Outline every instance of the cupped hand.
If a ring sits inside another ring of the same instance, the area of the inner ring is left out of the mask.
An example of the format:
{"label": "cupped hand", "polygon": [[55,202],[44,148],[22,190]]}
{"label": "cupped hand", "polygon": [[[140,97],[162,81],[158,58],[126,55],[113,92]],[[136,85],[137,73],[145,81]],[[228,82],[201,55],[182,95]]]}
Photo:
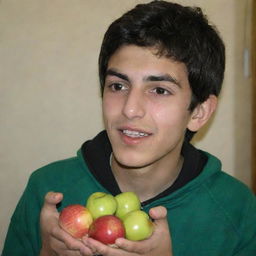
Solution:
{"label": "cupped hand", "polygon": [[59,218],[59,214],[55,206],[62,201],[63,197],[62,193],[48,192],[45,197],[44,205],[43,205],[40,216],[40,223],[42,242],[42,248],[39,256],[89,256],[93,255],[92,250],[85,245],[82,241],[74,238],[66,232],[60,228],[58,222]]}
{"label": "cupped hand", "polygon": [[171,236],[170,235],[167,219],[166,220],[167,213],[167,209],[161,206],[157,206],[159,207],[151,208],[149,212],[150,216],[154,221],[154,231],[152,235],[148,239],[141,241],[130,241],[126,239],[120,238],[116,240],[115,244],[117,248],[114,248],[103,244],[93,239],[87,237],[83,238],[84,244],[90,248],[96,254],[107,256],[136,256],[140,255],[149,256],[172,256]]}

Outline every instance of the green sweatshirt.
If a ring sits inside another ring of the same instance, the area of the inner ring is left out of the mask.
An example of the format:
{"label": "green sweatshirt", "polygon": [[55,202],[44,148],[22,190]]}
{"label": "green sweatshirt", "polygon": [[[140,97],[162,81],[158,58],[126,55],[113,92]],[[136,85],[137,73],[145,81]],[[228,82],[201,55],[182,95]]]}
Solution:
{"label": "green sweatshirt", "polygon": [[[247,187],[229,175],[221,171],[221,164],[219,160],[206,152],[208,161],[201,174],[180,189],[162,198],[143,206],[145,211],[155,206],[162,205],[168,209],[168,220],[172,239],[174,256],[256,256],[256,198]],[[63,192],[64,197],[59,210],[68,205],[76,203],[84,204],[91,193],[98,191],[108,192],[94,177],[88,169],[80,150],[76,157],[50,164],[38,170],[33,173],[12,217],[7,236],[2,256],[39,256],[41,245],[39,227],[39,216],[45,194],[49,191]]]}

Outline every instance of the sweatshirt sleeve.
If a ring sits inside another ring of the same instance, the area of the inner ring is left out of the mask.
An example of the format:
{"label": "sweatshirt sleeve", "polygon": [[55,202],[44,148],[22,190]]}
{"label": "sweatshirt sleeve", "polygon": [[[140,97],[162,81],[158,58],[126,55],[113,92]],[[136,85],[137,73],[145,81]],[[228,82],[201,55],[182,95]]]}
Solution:
{"label": "sweatshirt sleeve", "polygon": [[241,238],[241,242],[239,247],[234,255],[235,256],[255,256],[256,254],[256,199],[255,195],[251,194],[250,201],[248,208],[249,209],[245,212],[247,213],[242,221],[241,232],[240,231]]}
{"label": "sweatshirt sleeve", "polygon": [[256,238],[254,238],[253,241],[252,241],[237,253],[233,256],[255,256],[256,254]]}
{"label": "sweatshirt sleeve", "polygon": [[39,224],[39,220],[41,205],[39,198],[37,194],[36,187],[30,179],[26,188],[16,207],[9,226],[3,249],[2,256],[8,256],[12,255],[19,256],[38,256],[41,246],[41,240],[39,236],[40,232]]}

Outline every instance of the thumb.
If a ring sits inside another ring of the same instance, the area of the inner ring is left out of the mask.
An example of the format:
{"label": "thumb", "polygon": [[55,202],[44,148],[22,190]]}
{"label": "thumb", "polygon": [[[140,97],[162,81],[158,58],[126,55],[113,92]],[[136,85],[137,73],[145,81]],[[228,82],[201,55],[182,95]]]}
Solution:
{"label": "thumb", "polygon": [[56,205],[61,202],[63,198],[63,194],[62,193],[54,192],[48,192],[45,196],[43,208],[45,209],[43,210],[54,210],[52,209],[56,210]]}
{"label": "thumb", "polygon": [[158,207],[151,208],[149,212],[150,217],[154,220],[155,229],[155,233],[159,235],[164,237],[164,233],[165,234],[170,238],[169,224],[168,225],[167,214],[167,210],[166,208],[162,206],[158,206]]}
{"label": "thumb", "polygon": [[167,211],[165,207],[161,206],[156,206],[158,207],[151,208],[149,212],[150,217],[155,220],[165,219],[167,215]]}
{"label": "thumb", "polygon": [[42,209],[40,213],[40,225],[42,234],[47,234],[47,229],[49,229],[58,222],[59,214],[57,210],[56,205],[61,202],[63,198],[63,193],[49,192],[45,195],[44,202]]}

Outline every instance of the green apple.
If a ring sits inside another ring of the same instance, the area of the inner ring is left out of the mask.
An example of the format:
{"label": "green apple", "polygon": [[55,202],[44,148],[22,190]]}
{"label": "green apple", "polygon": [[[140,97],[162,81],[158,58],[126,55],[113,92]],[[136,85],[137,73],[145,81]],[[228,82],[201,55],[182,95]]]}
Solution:
{"label": "green apple", "polygon": [[92,194],[91,194],[87,200],[86,204],[86,208],[89,210],[93,218],[94,219],[95,219],[101,216],[108,215],[113,215],[115,212],[117,207],[117,203],[115,197],[112,195],[107,193],[101,192],[96,192]]}
{"label": "green apple", "polygon": [[115,198],[117,202],[117,209],[115,215],[121,219],[128,213],[135,210],[140,210],[141,206],[140,200],[139,199],[137,195],[133,192],[124,192],[115,196]]}
{"label": "green apple", "polygon": [[124,228],[125,226],[126,238],[129,240],[137,241],[146,239],[146,238],[150,237],[153,232],[154,228],[153,222],[150,220],[149,215],[145,212],[140,210],[136,210],[129,213],[124,216],[123,220]]}

